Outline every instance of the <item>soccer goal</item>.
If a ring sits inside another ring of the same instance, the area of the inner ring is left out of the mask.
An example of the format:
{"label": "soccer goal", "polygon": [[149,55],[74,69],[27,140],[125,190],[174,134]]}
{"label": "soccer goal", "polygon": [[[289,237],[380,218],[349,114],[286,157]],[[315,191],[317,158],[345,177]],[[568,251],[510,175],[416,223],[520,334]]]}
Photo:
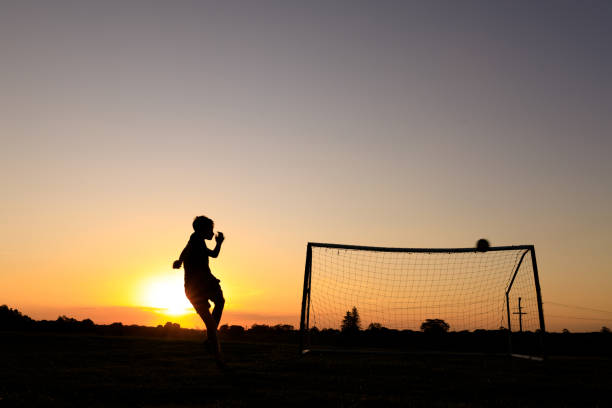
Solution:
{"label": "soccer goal", "polygon": [[510,353],[519,356],[542,356],[545,327],[540,287],[534,245],[475,248],[389,248],[317,243],[308,243],[307,248],[300,326],[300,352],[321,349],[341,349],[402,350],[408,352],[435,350],[455,352],[497,353]]}

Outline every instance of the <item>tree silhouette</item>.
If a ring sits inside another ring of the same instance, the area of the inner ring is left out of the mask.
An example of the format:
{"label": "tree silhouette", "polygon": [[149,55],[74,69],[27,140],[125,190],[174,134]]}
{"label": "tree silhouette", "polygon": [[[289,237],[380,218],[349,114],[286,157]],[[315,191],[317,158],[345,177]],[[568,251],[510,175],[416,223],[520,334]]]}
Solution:
{"label": "tree silhouette", "polygon": [[448,332],[450,327],[448,323],[441,319],[427,319],[421,324],[420,328],[424,333],[435,334],[440,334]]}
{"label": "tree silhouette", "polygon": [[30,327],[34,322],[31,318],[27,316],[22,314],[19,310],[10,308],[6,305],[2,305],[0,308],[0,329],[18,329]]}
{"label": "tree silhouette", "polygon": [[601,333],[609,333],[611,332],[610,328],[606,327],[607,326],[602,326],[601,331],[600,329]]}
{"label": "tree silhouette", "polygon": [[359,314],[355,306],[354,308],[353,306],[352,311],[347,311],[344,317],[341,325],[341,329],[343,333],[357,333],[360,329],[360,319]]}

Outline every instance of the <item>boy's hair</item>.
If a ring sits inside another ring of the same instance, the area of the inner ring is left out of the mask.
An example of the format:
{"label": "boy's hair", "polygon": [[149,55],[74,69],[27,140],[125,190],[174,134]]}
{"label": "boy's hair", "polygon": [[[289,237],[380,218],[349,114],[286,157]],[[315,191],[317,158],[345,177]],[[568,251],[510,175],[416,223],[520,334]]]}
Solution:
{"label": "boy's hair", "polygon": [[194,231],[203,231],[207,229],[209,226],[211,229],[215,226],[213,220],[209,219],[208,217],[202,216],[196,216],[192,224]]}

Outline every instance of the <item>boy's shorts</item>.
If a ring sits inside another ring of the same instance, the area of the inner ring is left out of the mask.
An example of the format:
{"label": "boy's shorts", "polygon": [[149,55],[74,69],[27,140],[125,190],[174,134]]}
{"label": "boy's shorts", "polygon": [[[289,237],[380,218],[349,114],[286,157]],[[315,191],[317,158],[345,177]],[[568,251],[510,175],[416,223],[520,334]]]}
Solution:
{"label": "boy's shorts", "polygon": [[206,308],[210,308],[209,300],[216,304],[224,302],[223,293],[219,284],[219,281],[202,284],[193,284],[185,285],[185,292],[187,297],[195,308],[199,306],[205,306]]}

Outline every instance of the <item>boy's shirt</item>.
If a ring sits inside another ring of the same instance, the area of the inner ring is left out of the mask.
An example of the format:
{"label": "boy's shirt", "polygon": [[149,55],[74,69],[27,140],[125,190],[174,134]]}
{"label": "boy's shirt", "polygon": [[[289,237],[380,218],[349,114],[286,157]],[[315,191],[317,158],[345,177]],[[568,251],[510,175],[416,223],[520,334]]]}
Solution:
{"label": "boy's shirt", "polygon": [[194,284],[207,284],[219,282],[212,274],[209,265],[209,255],[210,251],[201,237],[197,237],[195,233],[191,235],[191,236],[189,241],[181,254],[179,259],[183,262],[185,273],[185,285]]}

